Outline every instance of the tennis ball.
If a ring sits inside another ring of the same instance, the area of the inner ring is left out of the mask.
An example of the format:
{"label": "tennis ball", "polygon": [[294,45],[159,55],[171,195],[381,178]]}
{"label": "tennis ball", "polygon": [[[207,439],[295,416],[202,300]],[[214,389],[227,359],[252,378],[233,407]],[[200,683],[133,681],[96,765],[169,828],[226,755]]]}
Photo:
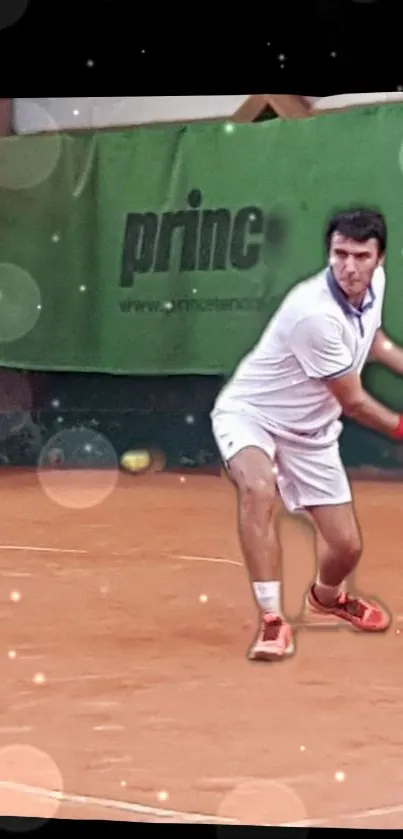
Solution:
{"label": "tennis ball", "polygon": [[152,460],[150,453],[146,450],[130,450],[123,454],[120,459],[120,464],[123,469],[132,473],[138,473],[144,471],[150,467]]}

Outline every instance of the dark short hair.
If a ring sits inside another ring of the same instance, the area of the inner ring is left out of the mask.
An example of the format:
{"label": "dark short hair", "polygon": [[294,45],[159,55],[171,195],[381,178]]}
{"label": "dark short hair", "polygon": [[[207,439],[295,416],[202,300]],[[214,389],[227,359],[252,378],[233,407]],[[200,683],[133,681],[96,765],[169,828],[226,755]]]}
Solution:
{"label": "dark short hair", "polygon": [[336,213],[328,222],[325,234],[325,242],[328,254],[329,253],[332,236],[336,232],[347,238],[360,242],[364,242],[372,238],[377,240],[380,254],[384,254],[387,243],[387,228],[384,216],[379,212],[366,209],[355,209]]}

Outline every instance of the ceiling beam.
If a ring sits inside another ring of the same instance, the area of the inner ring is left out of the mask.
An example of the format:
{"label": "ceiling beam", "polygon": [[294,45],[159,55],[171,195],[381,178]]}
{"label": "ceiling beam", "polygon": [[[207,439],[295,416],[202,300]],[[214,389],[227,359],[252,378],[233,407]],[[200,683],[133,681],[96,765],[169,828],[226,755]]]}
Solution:
{"label": "ceiling beam", "polygon": [[304,96],[299,95],[265,94],[266,103],[282,118],[306,118],[312,116],[313,112],[310,104]]}
{"label": "ceiling beam", "polygon": [[257,94],[255,95],[250,95],[246,100],[234,114],[231,118],[233,122],[242,123],[249,123],[254,121],[267,106],[266,94]]}
{"label": "ceiling beam", "polygon": [[13,99],[0,98],[0,137],[8,136],[13,133]]}

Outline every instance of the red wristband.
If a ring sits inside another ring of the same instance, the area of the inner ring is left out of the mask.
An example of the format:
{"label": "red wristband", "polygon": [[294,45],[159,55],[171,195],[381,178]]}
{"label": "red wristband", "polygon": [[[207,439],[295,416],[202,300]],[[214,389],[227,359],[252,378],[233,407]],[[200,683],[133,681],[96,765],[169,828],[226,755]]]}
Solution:
{"label": "red wristband", "polygon": [[396,440],[403,440],[403,416],[400,416],[398,424],[396,428],[392,433],[392,438]]}

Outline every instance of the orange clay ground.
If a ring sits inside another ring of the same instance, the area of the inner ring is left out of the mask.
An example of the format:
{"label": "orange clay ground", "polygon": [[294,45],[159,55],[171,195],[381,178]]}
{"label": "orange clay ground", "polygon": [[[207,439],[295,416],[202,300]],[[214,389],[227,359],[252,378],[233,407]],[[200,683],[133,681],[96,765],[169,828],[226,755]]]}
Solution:
{"label": "orange clay ground", "polygon": [[[355,496],[366,548],[356,583],[366,594],[376,593],[394,613],[394,627],[383,637],[364,636],[345,630],[305,630],[298,632],[296,657],[278,665],[250,664],[244,656],[256,630],[256,616],[237,541],[234,492],[225,477],[159,474],[139,478],[121,475],[105,501],[79,509],[106,494],[111,475],[88,473],[48,473],[42,485],[35,473],[0,472],[1,645],[0,810],[3,814],[120,820],[270,824],[297,823],[340,827],[403,828],[403,484],[356,483]],[[288,615],[297,618],[305,588],[313,573],[313,537],[308,525],[283,515],[282,521],[285,579],[285,605]]]}

